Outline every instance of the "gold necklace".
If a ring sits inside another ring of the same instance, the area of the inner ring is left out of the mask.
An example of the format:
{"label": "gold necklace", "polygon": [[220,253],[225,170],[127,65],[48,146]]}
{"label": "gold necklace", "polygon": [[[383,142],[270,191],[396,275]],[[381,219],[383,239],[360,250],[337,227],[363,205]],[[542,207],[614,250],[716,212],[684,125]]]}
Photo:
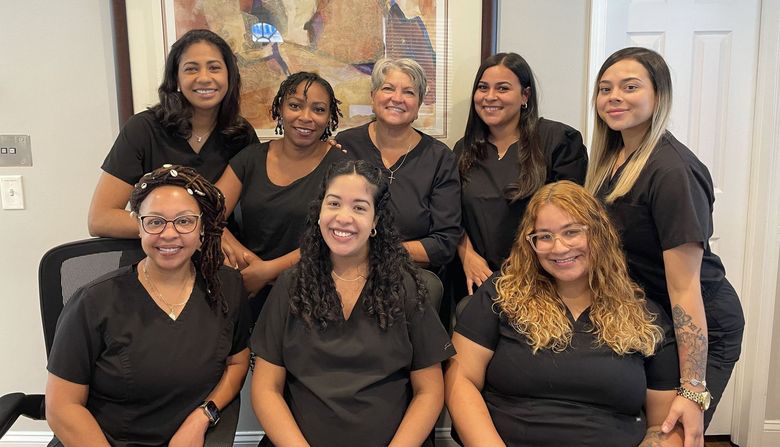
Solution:
{"label": "gold necklace", "polygon": [[[153,291],[159,298],[169,309],[168,315],[172,320],[176,320],[177,316],[174,310],[178,307],[184,306],[188,301],[188,299],[180,303],[176,303],[172,304],[167,302],[163,296],[159,291],[153,282],[148,274],[147,270],[147,266],[148,258],[144,262],[143,268],[142,270],[145,278],[153,290]],[[182,284],[180,293],[179,294],[179,298],[183,294],[186,289],[186,284],[191,279],[187,277]],[[192,272],[192,267],[190,267],[190,272]]]}
{"label": "gold necklace", "polygon": [[204,138],[208,137],[210,134],[214,129],[216,125],[216,121],[207,132],[202,136],[200,136],[196,134],[191,129],[191,134],[195,139],[197,143],[201,143],[202,142]]}
{"label": "gold necklace", "polygon": [[344,278],[339,275],[334,271],[331,271],[331,274],[336,278],[342,281],[349,282],[355,282],[361,279],[366,279],[365,275],[360,274],[356,277],[353,279],[348,279]]}

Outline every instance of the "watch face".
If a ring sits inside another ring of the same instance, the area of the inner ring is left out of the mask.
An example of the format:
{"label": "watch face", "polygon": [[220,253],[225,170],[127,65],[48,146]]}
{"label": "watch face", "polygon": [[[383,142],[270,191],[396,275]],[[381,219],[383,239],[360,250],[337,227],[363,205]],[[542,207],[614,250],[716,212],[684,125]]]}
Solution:
{"label": "watch face", "polygon": [[701,401],[702,408],[705,412],[709,407],[711,402],[711,396],[709,392],[706,391],[702,393],[702,403]]}

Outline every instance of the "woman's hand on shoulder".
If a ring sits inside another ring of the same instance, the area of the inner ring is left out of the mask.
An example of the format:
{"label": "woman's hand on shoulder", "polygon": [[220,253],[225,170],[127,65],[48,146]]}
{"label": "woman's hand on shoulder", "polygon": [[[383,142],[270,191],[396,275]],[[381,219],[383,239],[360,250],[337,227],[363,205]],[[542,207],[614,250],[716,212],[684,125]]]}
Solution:
{"label": "woman's hand on shoulder", "polygon": [[169,443],[169,447],[200,447],[204,445],[205,439],[205,434],[209,426],[210,422],[204,411],[199,406],[193,410],[179,427]]}
{"label": "woman's hand on shoulder", "polygon": [[480,287],[488,278],[493,273],[487,264],[486,260],[474,251],[472,250],[467,251],[462,261],[466,282],[467,290],[470,295],[474,293],[478,287]]}
{"label": "woman's hand on shoulder", "polygon": [[340,150],[345,154],[347,154],[347,150],[339,143],[335,139],[331,138],[327,140],[327,142],[330,146]]}
{"label": "woman's hand on shoulder", "polygon": [[252,253],[244,252],[242,257],[247,266],[241,270],[245,289],[248,291],[250,298],[254,296],[269,283],[276,279],[277,273],[271,261],[265,261]]}

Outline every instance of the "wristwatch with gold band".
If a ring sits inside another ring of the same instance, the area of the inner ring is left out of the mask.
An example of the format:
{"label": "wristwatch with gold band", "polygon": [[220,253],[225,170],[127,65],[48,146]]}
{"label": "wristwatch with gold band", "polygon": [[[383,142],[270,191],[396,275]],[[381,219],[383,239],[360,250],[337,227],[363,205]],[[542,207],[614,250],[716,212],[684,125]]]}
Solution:
{"label": "wristwatch with gold band", "polygon": [[681,396],[694,402],[698,404],[703,412],[709,408],[711,400],[711,396],[709,392],[705,387],[705,391],[699,392],[692,391],[683,386],[677,387],[677,395]]}

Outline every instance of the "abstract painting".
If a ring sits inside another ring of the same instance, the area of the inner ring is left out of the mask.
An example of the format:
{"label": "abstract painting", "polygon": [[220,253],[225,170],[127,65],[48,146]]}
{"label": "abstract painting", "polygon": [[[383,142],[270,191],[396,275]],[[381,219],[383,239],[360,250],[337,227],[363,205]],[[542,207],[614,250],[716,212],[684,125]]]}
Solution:
{"label": "abstract painting", "polygon": [[333,85],[344,115],[339,127],[343,129],[360,125],[371,120],[370,75],[374,62],[383,57],[409,57],[415,59],[425,70],[429,86],[415,127],[437,137],[446,137],[447,43],[447,0],[164,0],[167,48],[179,37],[190,29],[207,28],[222,36],[235,51],[242,78],[242,114],[254,125],[261,137],[272,137],[275,125],[270,116],[271,102],[280,84],[289,74],[301,71],[316,71]]}

